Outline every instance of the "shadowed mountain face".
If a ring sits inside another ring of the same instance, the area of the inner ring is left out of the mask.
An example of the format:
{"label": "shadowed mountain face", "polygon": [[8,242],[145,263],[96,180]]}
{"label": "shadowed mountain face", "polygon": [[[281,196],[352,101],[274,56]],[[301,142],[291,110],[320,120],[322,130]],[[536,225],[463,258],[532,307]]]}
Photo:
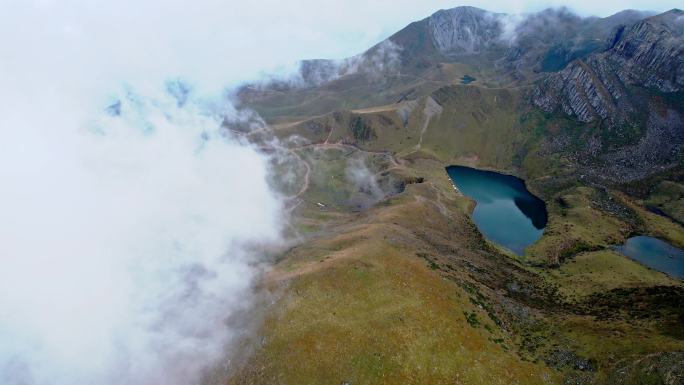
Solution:
{"label": "shadowed mountain face", "polygon": [[682,147],[684,140],[683,94],[684,86],[684,13],[678,9],[644,19],[630,25],[618,25],[608,39],[609,45],[605,50],[594,53],[583,59],[574,60],[559,72],[549,74],[536,83],[530,94],[533,105],[548,113],[563,115],[594,128],[585,137],[588,142],[596,143],[596,147],[589,146],[581,150],[585,158],[597,158],[601,164],[601,172],[608,178],[623,181],[640,179],[661,168],[671,168],[680,163]]}
{"label": "shadowed mountain face", "polygon": [[577,60],[558,73],[548,77],[538,86],[534,99],[534,104],[549,112],[558,108],[581,121],[588,122],[598,119],[610,119],[614,124],[625,119],[627,114],[634,111],[635,107],[627,92],[627,87],[632,86],[641,87],[664,93],[675,93],[684,89],[684,11],[673,10],[663,14],[642,20],[630,26],[618,25],[607,40],[610,44],[606,50],[593,54],[585,60]]}

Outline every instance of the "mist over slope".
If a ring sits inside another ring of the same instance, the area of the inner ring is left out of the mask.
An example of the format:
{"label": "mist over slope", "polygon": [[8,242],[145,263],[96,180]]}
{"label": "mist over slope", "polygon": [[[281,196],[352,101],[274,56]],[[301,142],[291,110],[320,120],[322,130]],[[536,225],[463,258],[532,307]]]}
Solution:
{"label": "mist over slope", "polygon": [[[205,369],[220,362],[223,369],[233,356],[236,341],[248,334],[258,323],[251,311],[260,294],[253,286],[261,273],[269,249],[283,243],[283,195],[272,184],[272,157],[227,128],[248,121],[257,121],[249,111],[237,111],[221,93],[230,76],[222,75],[221,63],[198,66],[206,47],[189,47],[194,38],[184,28],[201,27],[199,19],[181,28],[172,22],[146,24],[147,7],[140,6],[141,15],[115,8],[108,14],[83,5],[3,4],[1,35],[19,37],[3,45],[0,69],[0,177],[3,186],[0,192],[0,383],[9,385],[190,384],[199,382]],[[177,8],[163,11],[173,15]]]}
{"label": "mist over slope", "polygon": [[227,320],[249,310],[254,293],[252,287],[264,255],[253,244],[279,241],[281,203],[267,182],[268,159],[248,145],[219,132],[220,122],[202,114],[201,108],[190,104],[178,108],[174,98],[150,99],[130,93],[119,116],[102,116],[88,129],[71,131],[69,126],[60,125],[58,139],[49,133],[27,138],[27,134],[37,134],[29,126],[22,132],[2,136],[5,144],[20,144],[20,152],[3,149],[2,176],[7,185],[2,194],[3,269],[0,275],[2,318],[0,325],[3,383],[56,384],[193,383],[202,368],[225,356],[230,344],[245,331],[233,327]]}

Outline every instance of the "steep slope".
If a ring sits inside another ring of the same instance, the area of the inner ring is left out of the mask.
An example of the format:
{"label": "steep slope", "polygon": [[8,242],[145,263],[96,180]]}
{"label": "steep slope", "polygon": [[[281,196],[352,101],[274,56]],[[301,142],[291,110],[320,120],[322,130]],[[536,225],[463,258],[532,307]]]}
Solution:
{"label": "steep slope", "polygon": [[429,17],[427,25],[436,48],[445,56],[454,56],[477,53],[487,50],[498,41],[503,31],[503,26],[499,20],[502,14],[496,14],[472,7],[460,7],[447,10],[441,10]]}
{"label": "steep slope", "polygon": [[589,122],[599,119],[608,119],[617,124],[635,109],[627,94],[627,87],[634,86],[649,88],[665,93],[680,92],[684,87],[684,16],[684,12],[676,9],[666,13],[643,20],[629,27],[619,26],[609,40],[611,45],[607,51],[590,56],[587,60],[577,60],[560,72],[549,77],[536,88],[534,98],[534,104],[550,112],[557,108],[583,122]]}
{"label": "steep slope", "polygon": [[560,72],[552,74],[539,82],[531,93],[531,99],[534,105],[549,113],[561,113],[592,127],[584,136],[587,142],[595,144],[579,149],[587,158],[594,158],[600,164],[594,165],[609,179],[624,182],[643,178],[657,171],[679,165],[684,137],[683,97],[684,83],[684,12],[676,9],[663,14],[647,18],[629,27],[619,26],[610,39],[611,45],[606,51],[593,54],[585,59],[577,59]]}

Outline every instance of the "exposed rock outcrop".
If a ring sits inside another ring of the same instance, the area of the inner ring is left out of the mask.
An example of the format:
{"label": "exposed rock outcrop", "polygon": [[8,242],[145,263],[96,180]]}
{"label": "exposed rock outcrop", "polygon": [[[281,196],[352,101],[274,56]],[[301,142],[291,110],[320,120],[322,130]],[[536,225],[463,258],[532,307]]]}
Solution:
{"label": "exposed rock outcrop", "polygon": [[667,93],[684,90],[684,11],[673,10],[666,13],[643,20],[628,28],[619,26],[610,38],[610,48],[605,52],[594,54],[587,58],[576,60],[563,70],[546,77],[537,85],[532,93],[532,100],[535,105],[548,112],[561,111],[583,122],[606,119],[613,124],[623,123],[634,110],[634,104],[626,96],[628,86],[644,87]]}
{"label": "exposed rock outcrop", "polygon": [[[681,110],[681,93],[684,89],[684,11],[674,10],[655,16],[646,18],[630,26],[617,26],[608,40],[608,48],[585,58],[575,60],[562,70],[546,76],[537,83],[530,93],[530,99],[534,105],[549,113],[564,115],[592,127],[583,134],[585,143],[574,155],[587,173],[601,179],[624,182],[640,179],[658,171],[676,166],[682,158],[684,146],[684,121]],[[557,138],[546,140],[549,149],[554,146],[558,152],[564,152],[553,143],[570,143],[569,133],[560,133]]]}
{"label": "exposed rock outcrop", "polygon": [[616,73],[623,82],[655,88],[663,92],[675,92],[684,89],[684,11],[676,9],[644,20],[636,24],[621,35],[607,55],[609,59],[613,61]]}
{"label": "exposed rock outcrop", "polygon": [[650,114],[646,124],[646,131],[642,138],[635,144],[621,147],[601,156],[601,160],[604,165],[597,174],[602,178],[623,182],[627,182],[640,179],[654,173],[677,165],[682,157],[684,150],[684,120],[680,112],[670,109],[660,113],[653,111]]}
{"label": "exposed rock outcrop", "polygon": [[499,19],[500,15],[477,8],[467,6],[454,8],[447,10],[441,10],[430,16],[428,23],[435,45],[442,54],[449,55],[468,53],[476,53],[488,48],[490,44],[498,39],[503,31],[503,26]]}

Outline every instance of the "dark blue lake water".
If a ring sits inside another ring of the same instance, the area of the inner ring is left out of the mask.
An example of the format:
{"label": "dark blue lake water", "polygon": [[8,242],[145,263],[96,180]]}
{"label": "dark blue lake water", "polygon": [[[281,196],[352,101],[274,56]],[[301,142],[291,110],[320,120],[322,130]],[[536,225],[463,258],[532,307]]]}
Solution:
{"label": "dark blue lake water", "polygon": [[624,245],[615,247],[616,251],[645,265],[679,279],[684,279],[684,251],[665,242],[656,238],[645,236],[638,236],[627,239]]}
{"label": "dark blue lake water", "polygon": [[447,171],[455,186],[463,193],[477,202],[476,206],[472,215],[473,220],[485,237],[519,255],[523,255],[525,248],[539,239],[542,235],[547,222],[547,212],[545,204],[542,200],[530,193],[521,179],[513,176],[461,166],[449,166]]}

